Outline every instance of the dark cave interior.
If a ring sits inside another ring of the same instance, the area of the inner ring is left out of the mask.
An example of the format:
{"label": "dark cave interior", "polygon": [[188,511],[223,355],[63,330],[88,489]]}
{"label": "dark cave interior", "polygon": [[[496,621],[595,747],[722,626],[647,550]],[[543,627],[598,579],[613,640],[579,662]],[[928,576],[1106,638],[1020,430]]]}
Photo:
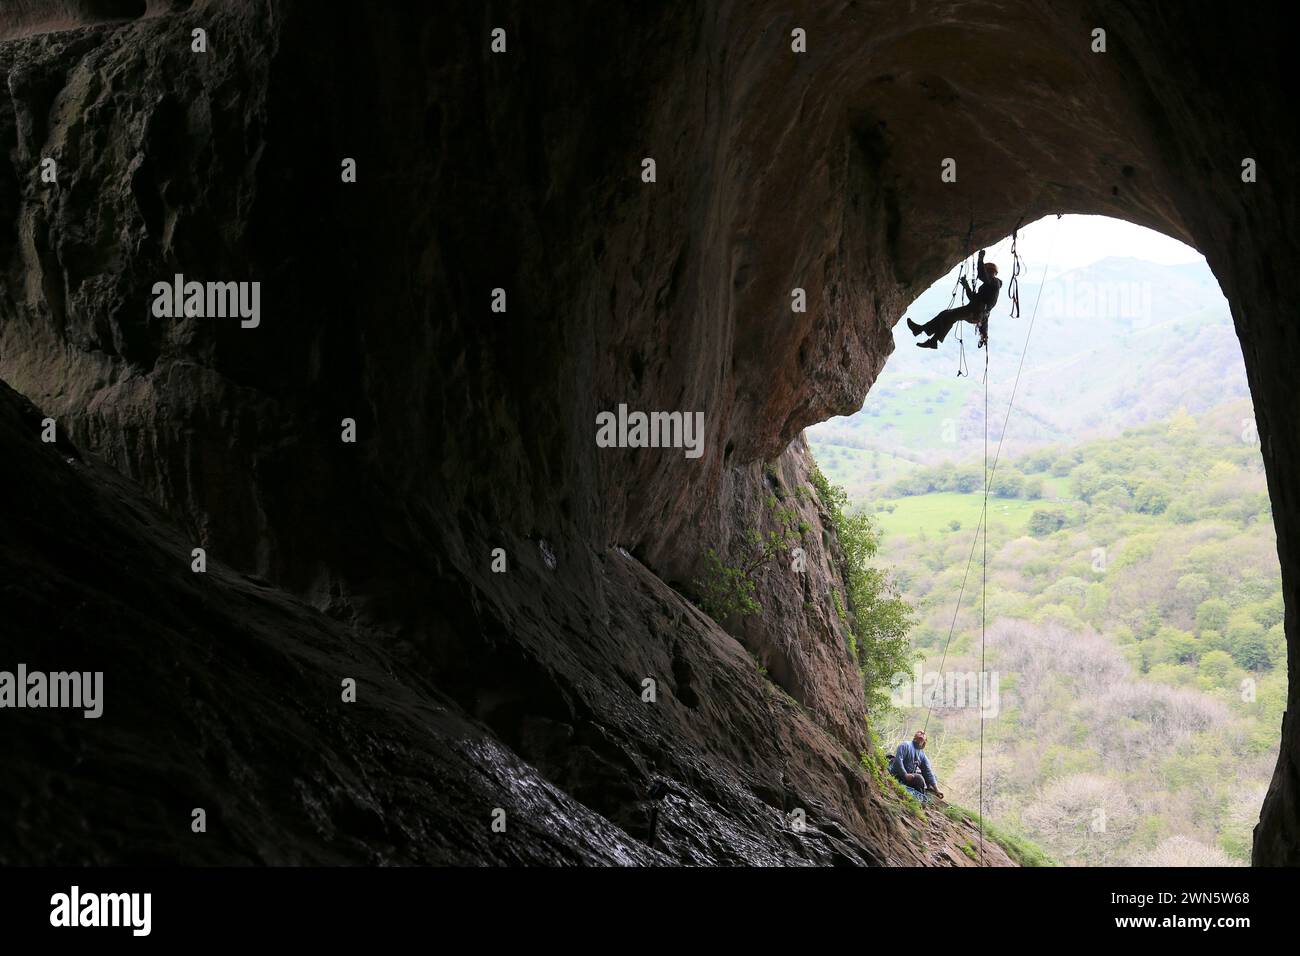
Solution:
{"label": "dark cave interior", "polygon": [[[1284,582],[1290,687],[1279,760],[1254,839],[1256,865],[1300,864],[1300,732],[1294,723],[1300,570],[1300,435],[1294,377],[1300,338],[1285,303],[1296,300],[1295,114],[1272,6],[1250,5],[1223,19],[1209,3],[1152,4],[1130,0],[778,3],[575,4],[547,10],[525,2],[321,6],[296,0],[21,0],[0,11],[0,135],[7,161],[0,182],[0,449],[0,562],[6,662],[105,672],[105,715],[94,722],[18,711],[3,720],[3,863],[924,863],[855,761],[866,740],[857,676],[832,628],[836,541],[822,534],[802,584],[772,580],[764,626],[729,635],[679,593],[709,548],[728,548],[771,489],[807,481],[803,427],[857,409],[888,358],[902,308],[964,255],[968,225],[978,246],[1050,212],[1104,214],[1156,229],[1202,250],[1231,304],[1257,414]],[[617,406],[704,411],[704,455],[596,448],[595,414]],[[150,289],[173,277],[261,282],[261,322],[153,315]],[[813,827],[798,838],[782,824],[791,807],[806,808]],[[759,651],[787,693],[773,695],[752,664]],[[192,807],[214,821],[203,841],[189,831]],[[513,820],[508,840],[490,830],[494,807]],[[341,679],[357,680],[356,704],[339,704]],[[794,287],[807,290],[808,312],[790,314]],[[58,423],[59,444],[40,442],[45,417]],[[206,549],[208,572],[191,572],[192,548]],[[944,157],[957,159],[957,182],[940,181]],[[803,519],[824,526],[817,504],[799,502]],[[647,676],[661,688],[653,707],[640,698]],[[339,442],[342,419],[355,420],[358,441]],[[791,52],[793,29],[806,30],[807,53]],[[508,573],[491,571],[493,549],[505,549]],[[1243,158],[1257,161],[1258,181],[1242,182]],[[46,158],[57,162],[57,186],[39,176]],[[356,160],[356,183],[340,181],[343,159]],[[495,27],[506,29],[506,53],[489,48]]]}

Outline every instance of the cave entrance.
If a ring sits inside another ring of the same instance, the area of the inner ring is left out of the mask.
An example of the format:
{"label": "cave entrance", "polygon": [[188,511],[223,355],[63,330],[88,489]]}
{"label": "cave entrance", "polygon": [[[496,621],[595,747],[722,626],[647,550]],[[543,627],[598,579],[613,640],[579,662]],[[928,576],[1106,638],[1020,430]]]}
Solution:
{"label": "cave entrance", "polygon": [[[1282,582],[1270,503],[1243,357],[1227,301],[1201,254],[1173,239],[1119,220],[1096,216],[1046,217],[1019,230],[1021,319],[1009,318],[1010,236],[986,250],[1005,282],[992,316],[987,368],[968,324],[964,341],[971,374],[958,376],[961,347],[952,334],[938,350],[917,349],[905,322],[894,327],[894,353],[857,414],[814,425],[807,436],[821,470],[871,516],[879,534],[878,559],[916,610],[910,640],[920,660],[897,674],[889,709],[872,717],[883,744],[892,746],[929,720],[931,755],[950,798],[983,811],[996,824],[1011,821],[1061,863],[1227,865],[1249,863],[1252,832],[1272,774],[1287,689]],[[956,267],[914,300],[907,314],[920,323],[947,307],[958,271]],[[944,690],[978,682],[992,693],[948,701]],[[981,591],[987,575],[986,660],[981,667]],[[1245,751],[1246,773],[1223,774]],[[983,537],[986,468],[988,534]]]}

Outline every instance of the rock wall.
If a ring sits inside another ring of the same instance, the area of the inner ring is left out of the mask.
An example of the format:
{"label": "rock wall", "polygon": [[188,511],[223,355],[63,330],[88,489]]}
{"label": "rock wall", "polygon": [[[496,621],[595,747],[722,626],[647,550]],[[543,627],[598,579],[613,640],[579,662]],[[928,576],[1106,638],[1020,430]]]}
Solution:
{"label": "rock wall", "polygon": [[[887,358],[902,306],[967,251],[1049,211],[1105,213],[1153,226],[1199,246],[1231,299],[1259,416],[1286,588],[1288,641],[1296,634],[1295,434],[1288,371],[1300,343],[1276,307],[1291,292],[1295,197],[1282,171],[1296,132],[1283,85],[1267,7],[1236,12],[1228,24],[1207,4],[942,2],[906,8],[890,3],[672,3],[664,5],[366,4],[339,11],[292,0],[236,0],[116,12],[99,3],[26,3],[0,14],[1,101],[0,378],[56,419],[74,444],[141,487],[174,525],[176,562],[200,544],[231,574],[253,575],[300,612],[394,659],[469,726],[633,841],[682,862],[922,862],[869,777],[855,769],[864,734],[854,677],[827,596],[837,580],[833,540],[815,542],[812,576],[766,574],[764,618],[719,628],[681,597],[709,548],[732,549],[771,494],[806,484],[803,426],[857,408]],[[617,406],[705,413],[704,454],[595,447],[595,414]],[[262,282],[262,323],[154,317],[150,289],[178,272],[191,279]],[[1290,728],[1255,846],[1258,863],[1297,862],[1297,738]],[[816,806],[817,838],[793,838],[780,812]],[[483,836],[459,830],[455,851],[491,855]],[[553,832],[549,843],[594,858],[615,849],[577,849],[571,832]],[[661,705],[640,702],[644,677],[664,687]],[[1258,158],[1260,182],[1241,183],[1241,157]],[[489,52],[492,27],[507,28],[508,52]],[[1088,49],[1095,25],[1108,28],[1108,53]],[[57,189],[39,180],[43,158],[57,161]],[[940,182],[940,159],[957,158],[958,182]],[[340,183],[342,158],[357,159],[358,182]],[[341,419],[356,420],[359,442],[340,443]],[[506,549],[510,572],[489,571],[494,547]],[[808,53],[790,52],[793,28],[807,30]],[[208,53],[190,51],[196,27],[208,31]],[[792,289],[806,291],[808,311],[791,311]],[[645,157],[656,160],[656,182],[640,178]]]}

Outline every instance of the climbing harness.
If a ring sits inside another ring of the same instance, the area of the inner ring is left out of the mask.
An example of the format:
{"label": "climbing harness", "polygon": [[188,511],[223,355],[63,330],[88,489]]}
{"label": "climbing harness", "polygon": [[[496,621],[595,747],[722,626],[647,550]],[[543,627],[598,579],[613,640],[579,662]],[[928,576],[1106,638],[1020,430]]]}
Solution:
{"label": "climbing harness", "polygon": [[[978,822],[979,832],[979,861],[984,861],[984,829],[983,825],[984,797],[983,783],[985,711],[984,706],[985,676],[987,585],[987,517],[990,488],[999,461],[1031,336],[1062,214],[1057,213],[1058,227],[1054,231],[1038,289],[996,451],[990,468],[988,454],[988,384],[989,348],[985,345],[984,420],[984,464],[985,478],[982,509],[963,577],[940,664],[939,675],[941,685],[943,670],[963,598],[976,545],[982,542],[982,568],[980,622],[980,670],[978,697],[980,713]],[[1013,231],[1013,281],[1015,288],[1013,296],[1013,316],[1019,316],[1018,283],[1020,260],[1015,247],[1016,235]],[[934,705],[932,695],[923,728],[928,729],[928,724]]]}

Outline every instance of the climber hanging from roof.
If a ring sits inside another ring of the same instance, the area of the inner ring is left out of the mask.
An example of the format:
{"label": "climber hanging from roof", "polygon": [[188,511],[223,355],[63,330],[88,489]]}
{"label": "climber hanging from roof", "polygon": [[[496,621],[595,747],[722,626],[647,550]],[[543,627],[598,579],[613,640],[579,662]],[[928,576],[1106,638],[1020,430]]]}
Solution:
{"label": "climber hanging from roof", "polygon": [[1001,285],[996,264],[984,262],[985,250],[979,250],[976,276],[980,283],[979,291],[973,291],[963,274],[959,279],[969,301],[964,305],[942,311],[927,323],[918,325],[909,318],[906,323],[914,335],[927,334],[932,338],[917,343],[918,347],[936,349],[957,322],[966,321],[976,325],[979,330],[979,347],[984,347],[987,341],[988,317],[998,298]]}

